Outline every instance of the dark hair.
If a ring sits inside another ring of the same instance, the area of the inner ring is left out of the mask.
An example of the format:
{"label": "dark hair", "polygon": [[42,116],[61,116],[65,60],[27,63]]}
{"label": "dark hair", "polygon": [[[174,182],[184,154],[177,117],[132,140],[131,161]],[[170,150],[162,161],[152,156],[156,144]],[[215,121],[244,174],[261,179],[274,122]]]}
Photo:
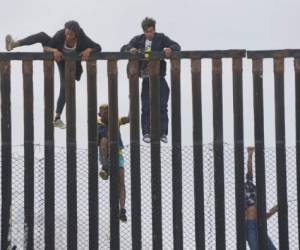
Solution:
{"label": "dark hair", "polygon": [[70,21],[69,21],[65,23],[65,29],[68,29],[72,31],[76,34],[76,37],[78,37],[81,31],[81,28],[78,22],[76,21],[72,21],[74,20]]}
{"label": "dark hair", "polygon": [[155,29],[156,22],[153,18],[147,17],[142,21],[142,29],[145,31],[147,28],[152,27]]}

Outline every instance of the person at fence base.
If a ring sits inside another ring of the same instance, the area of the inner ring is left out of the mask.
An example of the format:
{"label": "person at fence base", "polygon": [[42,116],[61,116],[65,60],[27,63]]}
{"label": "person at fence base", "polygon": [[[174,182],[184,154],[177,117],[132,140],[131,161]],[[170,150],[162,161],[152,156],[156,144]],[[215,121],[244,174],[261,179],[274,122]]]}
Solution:
{"label": "person at fence base", "polygon": [[[99,106],[99,116],[97,122],[98,137],[99,155],[100,164],[102,165],[99,175],[103,180],[107,180],[109,176],[110,163],[109,154],[108,126],[108,110],[109,106],[106,104],[104,104]],[[118,154],[119,172],[119,197],[120,209],[119,218],[122,222],[126,222],[127,220],[125,205],[126,195],[125,180],[125,176],[123,150],[124,146],[122,140],[120,130],[119,131],[119,140],[118,144],[119,150]],[[119,126],[124,125],[129,123],[129,117],[123,117],[119,119]]]}
{"label": "person at fence base", "polygon": [[[10,34],[6,36],[6,48],[8,52],[18,47],[40,43],[43,47],[45,52],[49,52],[53,53],[54,58],[56,61],[58,66],[60,77],[60,92],[58,97],[55,117],[53,123],[54,126],[60,128],[65,128],[65,125],[61,119],[61,114],[63,110],[65,103],[65,64],[63,59],[63,55],[69,53],[75,52],[80,53],[81,59],[85,61],[89,58],[91,52],[101,52],[101,46],[92,40],[88,37],[80,26],[78,22],[74,21],[69,21],[64,24],[64,29],[59,30],[52,38],[47,34],[45,32],[41,32],[27,37],[21,40],[15,41]],[[76,68],[75,79],[79,81],[81,77],[83,71],[81,61],[76,61]]]}
{"label": "person at fence base", "polygon": [[[142,22],[143,34],[134,37],[129,43],[121,47],[121,52],[130,52],[134,54],[140,52],[145,51],[145,56],[148,55],[152,51],[163,51],[166,57],[170,57],[173,51],[180,51],[181,49],[180,45],[162,33],[157,33],[155,29],[156,27],[156,22],[154,19],[146,17]],[[142,127],[143,141],[150,144],[150,112],[149,89],[149,81],[148,62],[145,60],[141,60],[139,64],[140,70],[139,75],[142,79],[142,94],[141,92],[142,108],[141,121]],[[169,95],[170,91],[167,83],[165,79],[166,71],[166,63],[164,60],[160,60],[160,94],[161,138],[161,142],[167,143],[168,141],[167,137],[168,133],[168,103]]]}
{"label": "person at fence base", "polygon": [[[257,229],[257,220],[256,197],[256,187],[253,182],[253,178],[252,161],[254,151],[254,147],[247,147],[248,157],[248,161],[247,163],[248,171],[246,175],[245,192],[245,209],[246,229],[246,233],[247,233],[246,237],[250,250],[258,250]],[[278,207],[277,205],[270,209],[266,216],[268,219],[278,211]],[[268,235],[267,237],[267,250],[272,250],[276,249],[276,248]]]}

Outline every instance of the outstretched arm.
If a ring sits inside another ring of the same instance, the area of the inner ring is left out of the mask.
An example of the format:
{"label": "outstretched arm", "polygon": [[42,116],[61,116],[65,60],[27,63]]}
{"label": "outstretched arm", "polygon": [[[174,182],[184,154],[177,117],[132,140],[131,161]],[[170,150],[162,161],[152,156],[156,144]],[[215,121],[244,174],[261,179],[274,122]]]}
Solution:
{"label": "outstretched arm", "polygon": [[274,214],[278,212],[278,205],[277,205],[273,207],[268,211],[270,212],[267,212],[266,217],[268,219],[274,215]]}

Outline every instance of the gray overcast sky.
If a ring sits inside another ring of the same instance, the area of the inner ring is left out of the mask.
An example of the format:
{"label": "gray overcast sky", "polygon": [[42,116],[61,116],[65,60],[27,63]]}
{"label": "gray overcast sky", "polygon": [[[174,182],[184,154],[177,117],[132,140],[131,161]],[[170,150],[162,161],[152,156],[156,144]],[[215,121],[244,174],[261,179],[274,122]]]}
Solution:
{"label": "gray overcast sky", "polygon": [[[48,1],[33,0],[21,1],[0,1],[1,12],[0,19],[0,50],[4,51],[4,36],[9,33],[16,38],[22,38],[30,34],[42,31],[52,35],[58,30],[62,28],[65,21],[72,19],[78,20],[86,32],[91,38],[100,43],[104,51],[118,51],[123,43],[127,43],[132,36],[142,32],[140,25],[142,19],[146,16],[154,17],[157,21],[157,32],[163,32],[181,44],[183,50],[244,49],[272,49],[299,48],[298,22],[300,2],[288,0],[282,1],[267,0],[235,1],[200,1],[188,0],[184,1],[170,0],[160,1],[156,0],[148,1],[141,0],[121,1],[98,1],[94,0],[78,1],[60,1],[56,0]],[[21,64],[14,61],[12,69],[12,92],[13,140],[14,144],[23,144],[23,109]],[[272,61],[266,59],[264,67],[264,73],[266,145],[270,146],[274,145],[274,96],[272,65]],[[185,59],[182,63],[182,110],[183,144],[192,144],[190,63]],[[231,60],[224,60],[223,69],[224,117],[224,140],[229,143],[233,142],[232,87]],[[286,63],[285,81],[287,141],[288,145],[294,145],[295,126],[294,91],[294,83],[293,62],[289,58]],[[212,141],[211,64],[209,60],[203,60],[203,73],[202,77],[203,93],[204,140],[207,144]],[[34,62],[35,124],[35,137],[36,143],[43,143],[43,74],[41,62]],[[245,58],[244,68],[245,140],[247,144],[253,143],[253,116],[251,63]],[[86,114],[86,76],[77,85],[77,129],[79,146],[86,147],[87,143]],[[125,70],[126,62],[119,62],[119,100],[120,114],[125,115],[128,111],[128,85]],[[98,62],[98,103],[107,102],[107,87],[106,66],[104,62]],[[65,142],[65,131],[56,130],[56,143],[63,146]],[[18,51],[41,51],[41,46],[19,48]],[[121,130],[126,144],[128,142],[129,132],[128,127]],[[59,87],[58,77],[56,74],[55,99],[57,98]]]}

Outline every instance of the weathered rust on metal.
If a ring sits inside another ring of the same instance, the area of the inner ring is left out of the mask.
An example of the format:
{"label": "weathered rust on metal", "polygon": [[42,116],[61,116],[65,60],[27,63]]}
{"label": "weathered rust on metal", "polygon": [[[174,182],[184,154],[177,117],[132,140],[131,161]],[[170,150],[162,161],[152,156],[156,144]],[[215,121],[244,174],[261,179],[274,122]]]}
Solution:
{"label": "weathered rust on metal", "polygon": [[214,140],[213,145],[214,149],[214,154],[215,188],[215,215],[216,221],[215,225],[216,233],[216,249],[225,249],[225,202],[224,193],[225,195],[224,186],[224,166],[223,143],[223,123],[222,84],[222,58],[217,58],[212,60],[212,78],[213,112],[213,132]]}
{"label": "weathered rust on metal", "polygon": [[267,234],[266,209],[266,200],[265,173],[264,136],[264,123],[263,100],[263,77],[262,73],[263,69],[263,63],[261,58],[259,59],[253,59],[252,63],[253,77],[253,92],[254,114],[254,123],[255,145],[255,166],[257,166],[255,169],[256,175],[257,197],[256,201],[257,207],[257,216],[258,244],[260,249],[267,249]]}
{"label": "weathered rust on metal", "polygon": [[191,59],[191,72],[194,73],[200,73],[201,71],[201,59]]}
{"label": "weathered rust on metal", "polygon": [[45,249],[55,249],[55,175],[54,140],[53,116],[54,104],[54,61],[44,61],[44,120],[45,128],[44,126],[45,144],[44,150],[45,158],[45,187],[44,185],[45,191],[44,193],[45,197],[45,230],[44,234],[45,242]]}
{"label": "weathered rust on metal", "polygon": [[27,240],[27,249],[34,249],[34,128],[33,105],[33,68],[32,61],[23,61],[23,81],[24,105],[23,103],[24,111],[24,209],[25,213],[24,220],[24,225],[26,225],[25,233]]}
{"label": "weathered rust on metal", "polygon": [[132,199],[131,203],[132,217],[132,250],[138,250],[142,248],[141,225],[141,185],[140,144],[140,132],[139,128],[140,124],[139,111],[139,71],[139,60],[130,60],[128,67],[129,84],[130,92],[130,146],[131,168],[130,166],[131,174],[131,187]]}
{"label": "weathered rust on metal", "polygon": [[245,194],[244,193],[244,136],[243,123],[244,119],[243,114],[243,86],[242,63],[242,58],[235,58],[232,60],[233,76],[233,103],[234,125],[234,143],[235,175],[235,185],[236,219],[236,249],[245,250],[246,248],[245,226],[244,201]]}
{"label": "weathered rust on metal", "polygon": [[1,101],[1,162],[1,189],[2,193],[1,202],[1,249],[8,249],[10,244],[9,239],[11,210],[12,192],[12,161],[11,128],[11,74],[10,61],[0,61],[0,79]]}
{"label": "weathered rust on metal", "polygon": [[118,73],[116,60],[110,60],[107,62],[108,82],[108,89],[109,111],[109,123],[108,127],[109,133],[109,152],[111,164],[110,167],[110,249],[120,249],[120,236],[119,221],[118,217],[119,213],[119,207],[118,176],[119,169],[118,158],[118,145],[119,136],[118,129],[119,131],[118,116],[118,78],[117,73]]}
{"label": "weathered rust on metal", "polygon": [[98,158],[97,125],[97,65],[96,61],[89,61],[86,63],[87,69],[87,102],[88,124],[88,163],[89,161],[88,170],[88,175],[89,183],[88,181],[89,191],[88,197],[89,201],[89,249],[98,249],[99,245],[98,238],[99,227],[98,222],[98,213],[99,209],[98,200]]}
{"label": "weathered rust on metal", "polygon": [[279,249],[289,249],[288,214],[287,194],[286,165],[286,159],[285,126],[285,115],[284,92],[284,58],[274,58],[274,75],[275,83],[274,81],[275,105],[275,119],[276,141],[276,155],[277,189],[278,213],[279,237]]}
{"label": "weathered rust on metal", "polygon": [[212,59],[212,67],[213,73],[217,73],[215,74],[222,72],[222,62],[221,58],[215,58],[217,59]]}
{"label": "weathered rust on metal", "polygon": [[[210,50],[206,51],[173,51],[171,58],[191,59],[210,58],[224,58],[245,57],[246,53],[246,50]],[[53,53],[43,53],[21,52],[11,52],[9,53],[0,53],[0,60],[54,60]],[[95,52],[91,54],[89,59],[90,61],[97,60],[127,60],[134,59],[145,60],[143,53],[138,54],[134,55],[128,52]],[[165,54],[162,52],[153,51],[147,60],[157,60],[161,59],[166,58]],[[72,53],[64,55],[64,59],[69,60],[81,60],[80,54],[76,53]],[[297,50],[293,50],[288,53],[297,53]]]}
{"label": "weathered rust on metal", "polygon": [[202,115],[201,74],[201,59],[192,59],[191,62],[192,84],[192,99],[193,121],[193,152],[194,174],[194,190],[195,212],[195,232],[198,232],[195,236],[196,250],[205,249],[205,228],[204,205],[204,190],[203,167],[203,146]]}
{"label": "weathered rust on metal", "polygon": [[261,59],[253,59],[252,62],[252,72],[256,74],[257,73],[258,73],[262,74],[263,72],[263,60]]}
{"label": "weathered rust on metal", "polygon": [[171,95],[172,127],[172,176],[173,198],[173,237],[174,239],[173,248],[178,250],[183,249],[183,232],[182,209],[182,153],[181,130],[181,81],[180,77],[181,61],[178,59],[171,59]]}
{"label": "weathered rust on metal", "polygon": [[284,59],[282,58],[275,58],[274,61],[274,72],[282,73],[284,70]]}
{"label": "weathered rust on metal", "polygon": [[67,139],[66,143],[67,147],[67,245],[68,249],[77,249],[77,184],[77,158],[76,153],[77,149],[76,140],[76,99],[75,76],[75,61],[65,60],[65,77],[66,83],[65,87],[66,99],[66,110],[67,132]]}
{"label": "weathered rust on metal", "polygon": [[161,169],[160,146],[160,64],[159,60],[151,60],[148,65],[150,78],[150,120],[151,142],[151,179],[152,201],[152,235],[153,249],[162,249],[162,223],[161,184]]}

